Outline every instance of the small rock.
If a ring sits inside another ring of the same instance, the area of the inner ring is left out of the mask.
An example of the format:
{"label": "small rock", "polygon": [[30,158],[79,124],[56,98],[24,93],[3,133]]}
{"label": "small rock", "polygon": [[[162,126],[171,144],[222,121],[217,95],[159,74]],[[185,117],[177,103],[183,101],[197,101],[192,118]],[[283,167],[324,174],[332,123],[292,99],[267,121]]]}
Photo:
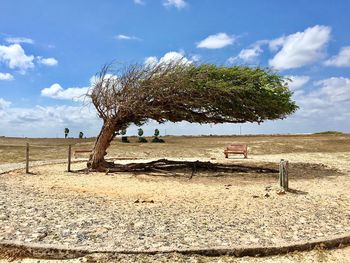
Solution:
{"label": "small rock", "polygon": [[88,236],[83,232],[77,232],[76,237],[77,238],[79,242],[86,241],[84,240],[88,239]]}
{"label": "small rock", "polygon": [[72,232],[68,229],[66,229],[62,231],[61,234],[62,237],[68,237],[71,233]]}
{"label": "small rock", "polygon": [[284,195],[287,193],[283,190],[280,190],[276,192],[278,193],[276,194],[280,195]]}
{"label": "small rock", "polygon": [[46,237],[47,235],[47,233],[36,233],[32,234],[32,237],[36,240],[40,241]]}
{"label": "small rock", "polygon": [[36,232],[41,233],[47,233],[47,228],[45,227],[38,227],[36,230]]}
{"label": "small rock", "polygon": [[8,219],[10,217],[8,215],[4,214],[5,215],[0,215],[0,221],[3,221]]}

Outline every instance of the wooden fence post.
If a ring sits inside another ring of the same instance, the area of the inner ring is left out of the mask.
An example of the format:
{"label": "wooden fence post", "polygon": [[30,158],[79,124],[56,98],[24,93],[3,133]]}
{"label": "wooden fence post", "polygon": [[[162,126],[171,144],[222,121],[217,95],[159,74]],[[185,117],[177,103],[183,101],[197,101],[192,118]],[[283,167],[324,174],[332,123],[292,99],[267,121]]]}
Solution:
{"label": "wooden fence post", "polygon": [[29,174],[29,143],[26,143],[26,174]]}
{"label": "wooden fence post", "polygon": [[286,161],[283,159],[281,159],[279,167],[279,184],[282,189],[286,191],[287,191],[289,186],[288,169],[288,161]]}
{"label": "wooden fence post", "polygon": [[288,168],[289,164],[288,166],[288,161],[285,161],[284,168],[284,184],[285,190],[288,190],[289,188],[289,181]]}
{"label": "wooden fence post", "polygon": [[68,150],[68,164],[67,171],[70,172],[71,172],[71,145],[69,145]]}

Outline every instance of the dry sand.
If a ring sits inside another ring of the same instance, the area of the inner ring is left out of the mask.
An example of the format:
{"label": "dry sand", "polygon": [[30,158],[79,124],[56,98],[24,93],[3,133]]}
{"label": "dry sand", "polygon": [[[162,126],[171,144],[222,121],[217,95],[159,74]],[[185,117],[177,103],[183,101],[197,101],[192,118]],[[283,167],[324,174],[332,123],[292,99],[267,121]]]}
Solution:
{"label": "dry sand", "polygon": [[[316,238],[326,238],[330,236],[350,232],[350,153],[336,143],[338,150],[333,149],[329,152],[306,151],[306,139],[290,142],[295,149],[299,147],[305,150],[297,153],[288,151],[278,154],[258,154],[260,145],[268,145],[264,140],[271,142],[268,136],[252,146],[256,153],[250,155],[248,160],[242,160],[238,156],[228,160],[223,158],[222,147],[215,146],[206,151],[206,157],[194,158],[229,163],[257,164],[270,167],[277,164],[282,157],[291,161],[290,186],[296,192],[283,195],[277,194],[277,178],[275,174],[235,174],[231,175],[202,173],[189,180],[187,175],[178,178],[127,174],[110,175],[100,174],[69,174],[65,172],[65,165],[60,164],[33,168],[34,175],[29,176],[17,171],[0,177],[2,200],[0,206],[8,217],[3,219],[0,226],[1,236],[5,240],[97,248],[151,249],[225,247],[236,245],[273,245]],[[292,262],[346,262],[350,256],[349,248],[330,251],[314,251],[302,253],[294,253],[283,256],[263,258],[239,258],[225,257],[217,258],[193,257],[177,255],[135,256],[119,256],[118,260],[132,262],[137,261],[212,262]],[[75,262],[91,260],[109,261],[105,256],[96,255],[71,261]],[[324,143],[328,144],[331,139],[322,138],[318,143],[318,147],[321,151]],[[84,164],[74,164],[73,169],[83,168]],[[291,147],[283,141],[276,141],[286,148]]]}

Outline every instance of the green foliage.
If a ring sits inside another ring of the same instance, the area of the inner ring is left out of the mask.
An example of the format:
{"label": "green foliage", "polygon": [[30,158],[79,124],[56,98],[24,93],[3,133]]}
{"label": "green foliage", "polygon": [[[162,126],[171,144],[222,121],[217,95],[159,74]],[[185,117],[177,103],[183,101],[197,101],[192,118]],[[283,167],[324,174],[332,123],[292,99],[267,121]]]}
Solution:
{"label": "green foliage", "polygon": [[[214,122],[235,122],[239,123],[248,122],[262,122],[265,120],[282,119],[296,111],[298,107],[291,99],[292,93],[288,88],[287,83],[282,76],[277,75],[269,69],[266,69],[237,66],[233,67],[226,67],[207,64],[192,68],[192,75],[198,76],[199,75],[204,77],[196,77],[193,83],[195,89],[201,94],[200,99],[192,102],[197,107],[201,107],[209,112],[214,116],[224,116],[221,118],[214,118]],[[211,118],[202,118],[202,122],[209,122]]]}
{"label": "green foliage", "polygon": [[127,132],[127,130],[126,129],[122,129],[120,132],[120,134],[124,136]]}
{"label": "green foliage", "polygon": [[[118,128],[127,127],[131,124],[141,125],[151,119],[161,123],[168,121],[175,122],[187,121],[191,123],[242,123],[249,122],[261,123],[267,120],[283,119],[296,111],[298,107],[292,99],[292,93],[288,87],[288,81],[282,76],[271,70],[258,67],[237,66],[231,67],[220,66],[212,64],[189,65],[180,60],[169,63],[162,63],[151,66],[133,64],[120,71],[113,71],[110,65],[103,67],[89,95],[100,117],[106,122],[110,122]],[[137,132],[141,138],[144,131],[140,128]],[[109,77],[115,75],[119,78]]]}
{"label": "green foliage", "polygon": [[138,123],[149,119],[153,119],[161,123],[168,121],[176,122],[185,121],[193,123],[236,123],[255,122],[260,123],[268,120],[283,119],[297,110],[298,106],[291,99],[292,93],[288,88],[288,83],[285,78],[268,69],[237,66],[233,67],[227,67],[210,64],[205,64],[198,66],[188,66],[184,68],[175,69],[166,76],[154,76],[146,81],[140,83],[140,87],[137,92],[141,94],[145,93],[148,99],[142,102],[142,111],[136,114]]}
{"label": "green foliage", "polygon": [[69,133],[69,128],[65,128],[64,130],[65,136],[66,139]]}
{"label": "green foliage", "polygon": [[146,138],[143,137],[144,132],[142,128],[139,128],[138,131],[139,138],[138,142],[141,143],[147,143],[148,142]]}
{"label": "green foliage", "polygon": [[84,133],[83,132],[79,132],[79,138],[82,139],[84,135]]}
{"label": "green foliage", "polygon": [[160,133],[159,129],[155,129],[154,134],[155,137],[158,137]]}
{"label": "green foliage", "polygon": [[141,138],[144,133],[143,129],[141,128],[138,129],[138,134]]}
{"label": "green foliage", "polygon": [[159,129],[155,129],[154,135],[155,137],[153,138],[151,142],[154,143],[163,143],[166,142],[162,139],[161,139],[158,137],[160,133]]}

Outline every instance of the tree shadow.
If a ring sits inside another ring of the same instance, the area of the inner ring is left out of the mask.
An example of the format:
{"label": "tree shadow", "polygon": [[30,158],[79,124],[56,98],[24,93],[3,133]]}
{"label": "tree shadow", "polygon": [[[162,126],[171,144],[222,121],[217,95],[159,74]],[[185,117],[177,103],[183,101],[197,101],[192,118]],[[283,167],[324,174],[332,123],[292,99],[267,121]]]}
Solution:
{"label": "tree shadow", "polygon": [[308,193],[308,192],[295,189],[289,188],[286,192],[299,195],[307,195]]}

